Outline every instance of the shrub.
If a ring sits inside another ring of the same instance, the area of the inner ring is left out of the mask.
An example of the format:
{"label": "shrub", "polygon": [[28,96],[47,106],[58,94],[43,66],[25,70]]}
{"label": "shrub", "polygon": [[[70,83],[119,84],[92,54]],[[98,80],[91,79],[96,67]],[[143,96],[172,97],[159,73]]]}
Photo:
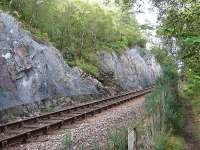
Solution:
{"label": "shrub", "polygon": [[184,124],[183,113],[184,115],[184,108],[182,107],[182,103],[179,99],[178,95],[179,91],[179,86],[178,88],[179,82],[179,75],[178,75],[176,62],[173,56],[165,49],[154,48],[152,52],[156,55],[155,56],[162,67],[162,76],[157,80],[153,91],[152,94],[147,97],[145,101],[145,108],[147,115],[149,119],[149,125],[151,128],[151,133],[152,133],[150,137],[153,146],[155,150],[171,149],[172,145],[170,146],[171,148],[167,147],[170,145],[167,144],[171,134],[175,134],[179,133],[182,129]]}
{"label": "shrub", "polygon": [[79,67],[87,73],[89,73],[93,75],[97,75],[98,73],[98,67],[92,64],[88,63],[86,63],[84,59],[81,57],[80,59],[76,59],[75,62],[76,65],[81,66]]}

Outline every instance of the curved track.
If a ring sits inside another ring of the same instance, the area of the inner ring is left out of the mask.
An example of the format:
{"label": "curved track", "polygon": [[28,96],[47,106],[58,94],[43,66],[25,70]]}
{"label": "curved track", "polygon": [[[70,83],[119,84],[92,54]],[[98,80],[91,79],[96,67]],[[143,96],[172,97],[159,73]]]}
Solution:
{"label": "curved track", "polygon": [[10,123],[3,125],[0,126],[0,149],[2,149],[12,145],[15,144],[27,142],[28,139],[32,137],[38,136],[43,134],[47,134],[49,130],[55,130],[61,128],[63,125],[72,124],[77,120],[84,119],[84,118],[95,114],[126,102],[132,100],[137,97],[145,95],[151,92],[153,87],[149,87],[139,91],[130,92],[122,95],[111,97],[105,99],[92,102],[82,105],[61,110],[56,112],[50,113],[43,115],[15,122]]}

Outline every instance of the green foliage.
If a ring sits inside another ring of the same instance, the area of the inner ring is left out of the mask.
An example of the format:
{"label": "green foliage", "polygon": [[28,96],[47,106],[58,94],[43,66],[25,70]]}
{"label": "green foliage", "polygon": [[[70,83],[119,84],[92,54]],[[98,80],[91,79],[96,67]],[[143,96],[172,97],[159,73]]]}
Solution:
{"label": "green foliage", "polygon": [[192,105],[193,111],[195,124],[193,125],[195,125],[194,130],[195,128],[195,133],[194,133],[197,140],[200,140],[200,121],[199,123],[200,117],[200,109],[199,111],[200,105],[200,96],[194,96],[193,94],[193,98]]}
{"label": "green foliage", "polygon": [[185,43],[189,45],[190,44],[200,43],[200,37],[192,36],[194,37],[190,36],[192,37],[187,37],[184,41]]}
{"label": "green foliage", "polygon": [[183,138],[178,136],[171,136],[170,138],[169,136],[167,143],[168,141],[168,147],[167,145],[168,150],[184,150],[185,148],[185,142]]}
{"label": "green foliage", "polygon": [[[180,85],[180,93],[179,98],[184,99],[192,100],[193,104],[194,119],[198,121],[194,123],[197,127],[196,126],[195,130],[197,134],[197,137],[200,137],[199,133],[200,129],[199,120],[200,116],[198,115],[199,113],[200,82],[200,27],[199,29],[200,23],[200,5],[199,1],[183,0],[168,0],[164,2],[163,0],[153,0],[155,1],[159,1],[159,9],[164,5],[161,5],[165,3],[164,11],[162,10],[161,16],[162,20],[162,24],[158,31],[158,33],[166,39],[166,41],[172,38],[176,38],[176,43],[179,49],[176,55],[176,59],[183,62],[183,66],[181,74],[182,74],[184,78],[184,82]],[[180,119],[177,120],[180,122]]]}
{"label": "green foliage", "polygon": [[168,3],[168,6],[164,14],[165,16],[162,21],[163,22],[161,28],[160,26],[159,33],[163,36],[164,36],[168,39],[174,36],[177,40],[177,44],[180,49],[177,54],[177,59],[181,60],[183,63],[183,67],[182,74],[184,75],[184,79],[186,80],[184,83],[183,89],[181,89],[185,95],[191,99],[194,98],[194,99],[200,95],[200,60],[200,27],[199,29],[200,23],[200,3],[195,1],[187,0],[181,0],[177,1],[174,1],[174,3]]}
{"label": "green foliage", "polygon": [[156,59],[158,62],[162,67],[163,71],[165,71],[164,75],[165,73],[169,74],[168,73],[170,74],[170,72],[172,76],[177,76],[177,72],[178,68],[177,69],[176,59],[170,54],[168,50],[163,48],[164,49],[162,49],[155,47],[150,51],[154,54],[154,55],[156,58]]}
{"label": "green foliage", "polygon": [[0,3],[0,9],[3,10],[7,10],[7,9],[9,6],[9,0],[1,0]]}
{"label": "green foliage", "polygon": [[99,142],[96,141],[92,143],[94,143],[94,144],[92,148],[92,150],[100,150],[100,147]]}
{"label": "green foliage", "polygon": [[71,136],[70,134],[66,134],[63,139],[62,144],[57,147],[57,150],[71,150],[72,143]]}
{"label": "green foliage", "polygon": [[140,25],[140,28],[143,30],[148,30],[146,29],[150,30],[154,30],[155,29],[151,26],[147,24],[143,24],[145,25]]}
{"label": "green foliage", "polygon": [[179,116],[178,107],[178,103],[176,99],[177,97],[177,82],[175,83],[170,83],[170,79],[172,78],[166,77],[164,75],[164,77],[158,80],[155,87],[154,92],[149,96],[147,98],[145,102],[145,104],[146,110],[148,114],[155,117],[154,124],[154,126],[156,130],[160,129],[161,130],[167,128],[167,129],[171,129],[171,128],[175,129],[179,128],[179,122],[177,121]]}
{"label": "green foliage", "polygon": [[187,96],[192,97],[196,97],[200,96],[200,77],[198,76],[193,75],[189,75],[190,78],[186,81],[185,82],[182,91],[183,89],[183,91]]}
{"label": "green foliage", "polygon": [[187,71],[189,70],[193,75],[197,75],[200,76],[200,28],[199,30],[200,22],[200,4],[195,1],[185,0],[181,0],[171,4],[166,11],[165,16],[167,17],[164,17],[162,25],[159,30],[159,33],[164,36],[168,38],[175,37],[177,40],[177,44],[180,48],[179,52],[178,53],[178,57],[183,63],[184,61],[184,70]]}
{"label": "green foliage", "polygon": [[171,137],[172,139],[171,134],[173,133],[177,133],[181,131],[184,125],[184,121],[183,116],[184,110],[182,106],[181,108],[181,103],[178,99],[178,84],[179,76],[177,71],[178,69],[176,64],[175,57],[169,53],[170,52],[166,49],[155,48],[152,51],[154,54],[159,63],[161,64],[163,73],[161,77],[157,80],[155,85],[154,90],[151,95],[148,96],[145,101],[145,109],[149,117],[151,124],[150,122],[152,137],[152,145],[154,150],[165,150],[172,149],[177,150],[182,149],[184,148],[179,145],[180,143],[179,139],[173,138],[177,140],[172,145]]}
{"label": "green foliage", "polygon": [[168,145],[167,141],[169,137],[169,135],[166,135],[166,133],[162,131],[163,132],[158,132],[157,135],[155,135],[154,143],[152,147],[153,150],[168,150],[167,147],[168,149]]}
{"label": "green foliage", "polygon": [[156,136],[154,140],[156,142],[153,144],[153,148],[151,149],[156,150],[184,150],[185,148],[185,142],[183,138],[178,136],[172,136],[174,135],[170,136],[169,134],[166,134],[166,132],[162,132],[157,135]]}
{"label": "green foliage", "polygon": [[81,57],[80,59],[76,59],[75,62],[76,65],[80,66],[81,70],[82,69],[87,73],[91,73],[93,75],[97,75],[98,73],[98,66],[92,65],[94,64],[86,63],[85,60]]}
{"label": "green foliage", "polygon": [[[105,143],[104,148],[106,150],[114,150],[112,149],[119,150],[127,150],[128,148],[128,129],[124,127],[120,128],[117,128],[111,132],[108,133],[107,138],[107,143]],[[66,134],[63,139],[62,144],[57,147],[57,150],[70,150],[70,149],[72,145],[72,139],[70,134]],[[90,147],[94,150],[99,150],[101,149],[99,141],[94,141],[92,146]],[[82,144],[79,149],[81,150],[85,150],[84,145]]]}
{"label": "green foliage", "polygon": [[[172,149],[176,150],[176,146],[168,143],[169,138],[172,132],[173,133],[179,133],[183,128],[185,123],[183,117],[184,110],[181,106],[177,96],[178,90],[178,78],[176,77],[175,76],[173,80],[173,75],[169,76],[164,75],[164,76],[157,81],[156,84],[155,88],[152,94],[147,97],[145,101],[145,105],[146,111],[151,121],[151,128],[153,149],[158,150],[165,150]],[[173,144],[177,144],[177,150],[184,147],[180,147],[179,143],[175,143]]]}
{"label": "green foliage", "polygon": [[108,139],[108,144],[107,142],[106,150],[110,150],[114,149],[119,150],[127,150],[128,146],[128,132],[127,128],[119,128],[121,129],[116,129],[115,131],[111,133]]}
{"label": "green foliage", "polygon": [[[32,0],[13,0],[8,4],[9,0],[4,0],[1,4],[9,5],[14,11],[18,13],[18,17],[27,25],[29,30],[35,35],[38,40],[50,39],[50,41],[54,43],[57,48],[60,49],[64,56],[67,61],[74,65],[78,65],[85,71],[92,74],[96,74],[98,71],[98,61],[87,59],[90,55],[94,56],[97,50],[115,51],[120,54],[128,47],[131,47],[135,45],[145,46],[145,40],[141,37],[140,33],[139,28],[134,18],[129,15],[126,10],[122,11],[119,8],[117,11],[113,10],[105,9],[97,4],[94,4],[77,0],[46,0],[42,1]],[[83,53],[87,55],[88,48],[91,52],[86,57]]]}

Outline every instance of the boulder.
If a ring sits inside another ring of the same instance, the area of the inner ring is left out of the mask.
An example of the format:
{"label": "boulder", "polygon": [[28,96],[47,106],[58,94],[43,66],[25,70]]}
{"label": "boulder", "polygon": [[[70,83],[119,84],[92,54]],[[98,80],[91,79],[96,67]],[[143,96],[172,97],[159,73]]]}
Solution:
{"label": "boulder", "polygon": [[32,103],[36,101],[40,101],[51,97],[56,95],[71,96],[86,94],[93,94],[98,92],[96,88],[96,83],[91,80],[81,77],[81,74],[76,71],[67,65],[64,60],[60,52],[54,47],[50,44],[38,43],[29,35],[23,30],[14,18],[4,12],[0,12],[0,68],[1,66],[0,75],[0,84],[1,88],[0,97],[0,109],[11,107],[21,104]]}

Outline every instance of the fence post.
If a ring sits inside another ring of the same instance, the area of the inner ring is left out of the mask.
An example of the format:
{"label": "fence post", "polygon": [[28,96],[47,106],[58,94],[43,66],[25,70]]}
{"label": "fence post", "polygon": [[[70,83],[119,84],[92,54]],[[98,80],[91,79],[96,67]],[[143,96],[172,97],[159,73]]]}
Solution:
{"label": "fence post", "polygon": [[137,145],[137,132],[136,128],[132,129],[129,128],[128,131],[128,150],[138,150]]}

